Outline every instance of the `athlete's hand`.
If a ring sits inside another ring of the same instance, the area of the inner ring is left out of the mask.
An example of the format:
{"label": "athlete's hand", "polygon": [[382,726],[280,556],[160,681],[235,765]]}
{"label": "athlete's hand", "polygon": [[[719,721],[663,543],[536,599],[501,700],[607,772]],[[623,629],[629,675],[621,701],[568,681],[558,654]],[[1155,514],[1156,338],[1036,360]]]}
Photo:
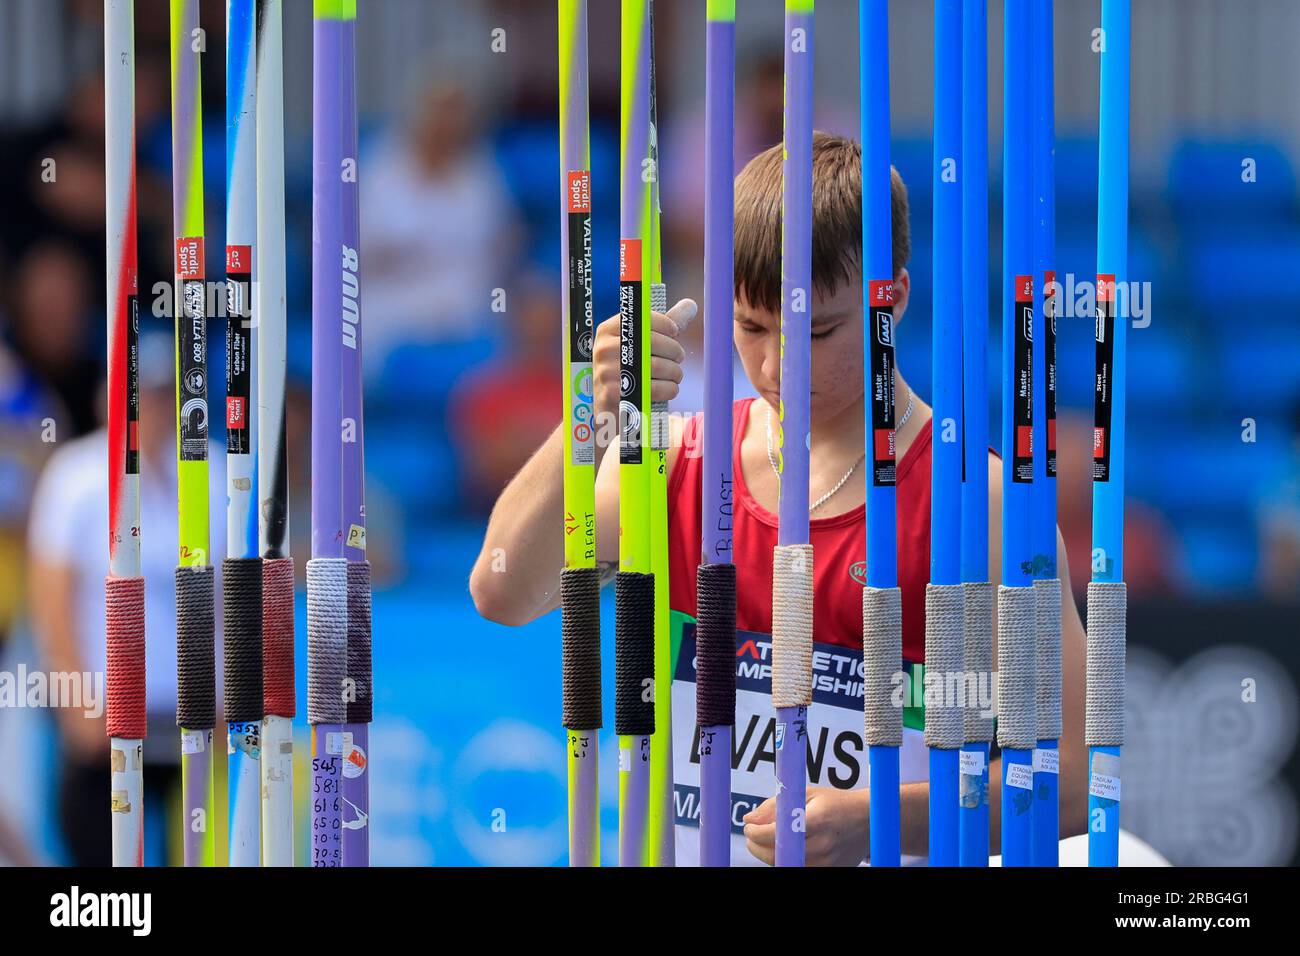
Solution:
{"label": "athlete's hand", "polygon": [[[832,788],[809,787],[806,799],[805,864],[809,866],[856,866],[868,857],[869,850],[869,794],[863,790],[840,790]],[[743,818],[748,851],[759,860],[772,866],[775,862],[776,799],[770,797]]]}
{"label": "athlete's hand", "polygon": [[[698,307],[692,299],[681,299],[667,313],[651,312],[651,402],[670,401],[677,396],[683,376],[684,349],[678,338],[698,313]],[[593,350],[596,411],[598,415],[617,415],[620,397],[620,317],[616,315],[602,322],[597,328]]]}

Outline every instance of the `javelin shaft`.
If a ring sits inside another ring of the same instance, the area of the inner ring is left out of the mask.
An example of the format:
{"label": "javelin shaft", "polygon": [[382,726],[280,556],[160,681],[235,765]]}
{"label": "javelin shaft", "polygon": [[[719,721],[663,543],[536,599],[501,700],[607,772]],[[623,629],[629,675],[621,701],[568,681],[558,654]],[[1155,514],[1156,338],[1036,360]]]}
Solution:
{"label": "javelin shaft", "polygon": [[227,375],[226,423],[227,433],[227,530],[228,556],[223,566],[228,783],[228,858],[230,866],[258,866],[261,861],[261,829],[262,677],[261,668],[262,568],[258,553],[258,524],[253,502],[257,500],[254,415],[254,317],[252,299],[256,229],[256,92],[255,5],[253,0],[227,0],[226,114],[227,205],[226,210],[227,326],[226,349]]}
{"label": "javelin shaft", "polygon": [[267,560],[289,556],[288,476],[285,404],[287,351],[287,307],[285,249],[283,58],[282,0],[263,0],[258,4],[256,94],[256,267],[255,306],[257,317],[257,486],[260,503],[259,551]]}
{"label": "javelin shaft", "polygon": [[211,866],[215,861],[213,815],[215,803],[212,740],[215,721],[214,580],[209,551],[207,352],[208,347],[203,195],[200,59],[204,44],[197,0],[171,0],[173,230],[176,242],[177,459],[178,503],[177,635],[179,676],[178,723],[181,728],[184,852],[186,866]]}
{"label": "javelin shaft", "polygon": [[258,555],[258,521],[253,504],[257,499],[256,440],[253,391],[255,383],[253,341],[256,322],[253,309],[256,227],[256,45],[254,0],[227,0],[226,96],[226,148],[227,194],[226,220],[227,304],[227,527],[228,555],[233,558],[252,558]]}
{"label": "javelin shaft", "polygon": [[[933,234],[934,238],[932,378],[933,418],[941,438],[932,445],[930,582],[927,591],[926,624],[926,675],[937,674],[943,687],[953,686],[947,678],[962,671],[964,604],[960,568],[961,493],[963,413],[962,378],[961,195],[959,170],[964,166],[961,136],[961,6],[958,0],[935,0],[933,175]],[[959,762],[963,713],[954,700],[926,701],[925,739],[929,750],[929,865],[957,866],[959,856]]]}
{"label": "javelin shaft", "polygon": [[[803,866],[805,857],[804,818],[806,799],[807,706],[811,703],[812,585],[812,554],[809,542],[809,452],[811,383],[813,52],[814,5],[812,0],[787,0],[785,11],[785,82],[782,232],[781,391],[779,425],[778,554],[785,549],[791,563],[789,579],[778,578],[774,567],[773,693],[777,724],[777,754],[776,865]],[[790,632],[778,635],[776,616],[784,616],[802,602],[805,611]],[[774,671],[784,668],[783,661],[790,661],[791,687],[778,687]]]}
{"label": "javelin shaft", "polygon": [[207,363],[207,330],[204,233],[202,116],[200,89],[200,38],[197,0],[171,0],[172,114],[173,231],[176,238],[178,397],[179,564],[186,566],[201,566],[210,563],[209,547]]}
{"label": "javelin shaft", "polygon": [[1032,816],[1032,752],[1036,739],[1034,613],[1030,519],[1034,451],[1032,443],[1033,403],[1033,292],[1031,222],[1029,61],[1030,43],[1028,0],[1009,0],[1005,13],[1004,123],[1003,356],[1002,405],[1003,493],[1001,583],[998,616],[999,708],[999,741],[1002,746],[1002,846],[1004,866],[1029,866]]}
{"label": "javelin shaft", "polygon": [[[651,739],[649,784],[650,788],[647,851],[648,866],[675,866],[675,809],[673,791],[672,715],[672,648],[671,644],[667,488],[667,454],[669,442],[669,407],[667,402],[651,402],[650,515],[651,565],[656,584],[654,595],[654,646],[653,679],[657,691],[654,696],[655,732]],[[647,33],[650,85],[649,103],[651,170],[651,201],[649,242],[651,306],[653,311],[668,312],[667,290],[663,276],[658,115],[654,49],[654,0],[650,0]]]}
{"label": "javelin shaft", "polygon": [[[964,669],[981,681],[990,681],[992,664],[991,611],[991,586],[988,580],[988,383],[987,374],[988,300],[988,241],[987,0],[968,0],[963,6],[962,83],[962,262],[964,465],[961,507],[961,575],[965,590]],[[993,721],[982,716],[979,700],[968,702],[961,757],[960,798],[960,865],[987,867],[989,852],[988,768]]]}
{"label": "javelin shaft", "polygon": [[650,151],[650,56],[648,0],[622,0],[621,32],[620,297],[621,384],[620,419],[620,571],[616,581],[616,731],[620,738],[620,866],[639,866],[648,855],[650,737],[654,732],[654,580],[652,563],[650,505],[652,451],[649,445],[650,379],[650,325],[648,283],[652,281],[651,222],[653,166]]}
{"label": "javelin shaft", "polygon": [[345,151],[343,75],[347,28],[356,21],[356,0],[315,0],[313,23],[313,203],[312,292],[312,558],[308,565],[308,718],[312,728],[312,866],[343,866],[343,762],[353,742],[346,734],[347,710],[343,689],[347,678],[347,560],[344,553],[343,508],[342,359],[347,282],[356,275],[348,270],[344,238],[343,186],[346,175],[355,176],[355,158]]}
{"label": "javelin shaft", "polygon": [[[363,340],[359,200],[359,173],[341,177],[343,309],[341,374],[343,423],[342,484],[344,555],[348,562],[348,588],[347,673],[352,690],[347,708],[342,781],[342,850],[344,867],[369,866],[369,815],[368,729],[372,711],[372,659],[370,627],[370,567],[366,557],[363,376],[362,371]],[[343,162],[356,162],[358,151],[358,120],[356,94],[356,16],[341,21],[340,98],[339,109]]]}
{"label": "javelin shaft", "polygon": [[732,731],[735,707],[735,575],[733,541],[733,476],[731,450],[733,380],[732,307],[734,296],[734,244],[735,0],[709,0],[706,11],[706,102],[705,107],[704,398],[701,568],[697,571],[697,719],[700,729],[700,865],[730,866],[732,804],[731,789]]}
{"label": "javelin shaft", "polygon": [[561,579],[564,688],[568,789],[569,863],[573,866],[599,866],[599,729],[601,725],[599,576],[596,567],[594,385],[592,362],[594,323],[592,292],[592,222],[588,103],[587,0],[558,0],[559,103],[561,196],[561,263],[564,274],[562,313],[563,390],[565,423],[564,438],[565,569]]}
{"label": "javelin shaft", "polygon": [[1103,50],[1101,64],[1098,209],[1098,265],[1095,367],[1093,478],[1093,564],[1088,596],[1088,656],[1086,741],[1089,747],[1089,866],[1118,866],[1120,782],[1120,751],[1124,737],[1126,613],[1123,555],[1127,340],[1127,271],[1130,63],[1130,5],[1127,0],[1104,0],[1102,10]]}
{"label": "javelin shaft", "polygon": [[294,715],[293,564],[289,555],[288,500],[285,412],[287,344],[283,114],[283,41],[282,0],[264,0],[258,5],[257,38],[256,261],[255,311],[257,316],[257,447],[259,547],[263,560],[264,721],[262,731],[262,861],[265,866],[293,866],[293,719]]}
{"label": "javelin shaft", "polygon": [[134,0],[108,0],[105,5],[106,260],[108,348],[108,391],[109,579],[105,587],[108,607],[106,638],[107,730],[110,738],[112,858],[113,866],[143,866],[142,752],[145,733],[144,622],[140,551],[140,492],[138,426],[138,280],[136,206],[134,76]]}
{"label": "javelin shaft", "polygon": [[901,850],[901,808],[899,798],[899,750],[902,740],[901,711],[888,705],[892,676],[901,670],[901,601],[897,571],[895,353],[893,329],[893,280],[888,51],[888,12],[886,0],[860,0],[860,61],[863,203],[863,249],[866,387],[870,402],[865,439],[871,466],[866,479],[866,523],[867,587],[864,593],[864,664],[869,670],[864,686],[871,793],[870,820],[870,849],[872,866],[898,866]]}
{"label": "javelin shaft", "polygon": [[1062,587],[1056,565],[1056,339],[1055,250],[1053,9],[1052,0],[1033,0],[1031,15],[1031,171],[1033,186],[1033,273],[1035,278],[1033,400],[1034,485],[1031,500],[1031,546],[1037,610],[1036,718],[1037,740],[1033,756],[1034,786],[1032,857],[1035,866],[1057,866],[1059,862],[1059,738],[1061,731],[1061,643],[1059,617]]}

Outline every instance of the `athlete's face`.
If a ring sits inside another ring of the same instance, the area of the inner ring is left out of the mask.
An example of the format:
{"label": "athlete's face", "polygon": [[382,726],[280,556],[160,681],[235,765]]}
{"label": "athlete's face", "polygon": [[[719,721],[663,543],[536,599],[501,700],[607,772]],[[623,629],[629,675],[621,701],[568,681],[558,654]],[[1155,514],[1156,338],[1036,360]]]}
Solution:
{"label": "athlete's face", "polygon": [[[810,417],[813,423],[831,420],[861,400],[864,393],[863,301],[861,279],[856,277],[853,281],[842,284],[832,297],[815,296],[812,306]],[[774,407],[780,407],[780,314],[752,306],[743,295],[734,301],[734,340],[746,374],[760,396]],[[895,324],[901,320],[907,304],[910,280],[904,269],[895,280]]]}

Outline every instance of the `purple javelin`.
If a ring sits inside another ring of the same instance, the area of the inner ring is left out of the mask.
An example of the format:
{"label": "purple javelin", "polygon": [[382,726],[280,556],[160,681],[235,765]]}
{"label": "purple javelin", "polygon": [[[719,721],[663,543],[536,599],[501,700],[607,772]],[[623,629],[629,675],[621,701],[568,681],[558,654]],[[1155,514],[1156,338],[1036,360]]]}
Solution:
{"label": "purple javelin", "polygon": [[[787,0],[785,26],[785,98],[783,178],[781,416],[782,451],[778,514],[778,547],[809,543],[809,472],[812,252],[813,17],[811,0]],[[806,707],[780,707],[777,711],[778,728],[783,728],[783,742],[777,749],[776,865],[801,867],[804,863],[803,817],[806,800]]]}

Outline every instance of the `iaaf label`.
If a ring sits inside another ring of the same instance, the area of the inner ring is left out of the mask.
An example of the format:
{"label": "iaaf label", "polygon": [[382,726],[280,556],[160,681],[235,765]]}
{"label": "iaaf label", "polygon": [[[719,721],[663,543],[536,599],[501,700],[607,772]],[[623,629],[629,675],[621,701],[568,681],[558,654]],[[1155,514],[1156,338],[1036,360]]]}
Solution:
{"label": "iaaf label", "polygon": [[[863,740],[862,650],[816,643],[813,656],[813,704],[807,709],[808,786],[848,790],[868,786],[867,750]],[[771,700],[771,637],[738,630],[736,658],[737,698],[732,747],[732,862],[736,865],[758,864],[745,848],[742,817],[776,793],[775,764],[779,730]],[[695,715],[695,624],[687,618],[681,626],[672,687],[672,727],[674,760],[674,785],[678,865],[691,865],[698,861],[699,761],[700,738]],[[900,754],[903,782],[926,780],[928,759],[921,732],[906,726]]]}
{"label": "iaaf label", "polygon": [[1093,480],[1108,482],[1110,477],[1113,391],[1115,311],[1115,276],[1111,274],[1099,274],[1097,280],[1098,289],[1095,334],[1095,370],[1093,465]]}
{"label": "iaaf label", "polygon": [[252,379],[251,370],[251,351],[252,345],[250,301],[251,284],[252,250],[250,246],[227,246],[227,336],[226,340],[227,372],[227,453],[232,454],[250,454],[252,450],[249,423]]}
{"label": "iaaf label", "polygon": [[206,461],[208,456],[208,429],[205,290],[203,257],[204,243],[202,237],[180,238],[176,242],[176,272],[181,285],[181,299],[176,318],[177,330],[177,370],[179,413],[179,461]]}
{"label": "iaaf label", "polygon": [[1012,479],[1016,482],[1033,483],[1033,450],[1032,435],[1033,413],[1033,379],[1032,364],[1034,307],[1033,302],[1033,278],[1029,275],[1017,275],[1015,279],[1015,298],[1013,320],[1013,369],[1012,422],[1014,429],[1014,450]]}
{"label": "iaaf label", "polygon": [[871,480],[875,486],[892,486],[896,484],[896,417],[894,385],[895,349],[892,311],[894,303],[892,281],[872,280],[869,284],[869,300],[871,331],[869,339],[869,380],[873,442]]}

